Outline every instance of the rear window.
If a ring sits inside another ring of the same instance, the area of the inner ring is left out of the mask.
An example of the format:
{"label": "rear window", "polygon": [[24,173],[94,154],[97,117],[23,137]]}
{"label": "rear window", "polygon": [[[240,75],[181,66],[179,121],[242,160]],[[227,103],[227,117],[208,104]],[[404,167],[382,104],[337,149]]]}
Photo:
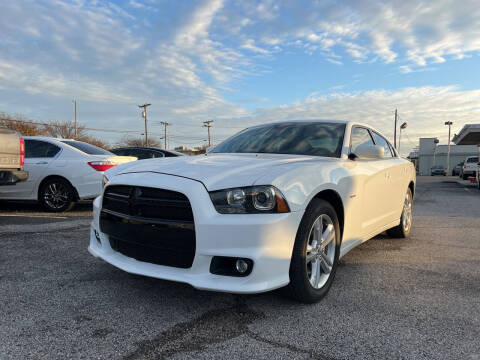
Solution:
{"label": "rear window", "polygon": [[478,157],[471,157],[467,159],[467,163],[474,163],[478,162]]}
{"label": "rear window", "polygon": [[92,155],[113,155],[112,153],[103,149],[90,144],[78,141],[77,141],[63,140],[65,141],[60,141],[79,150],[87,154]]}

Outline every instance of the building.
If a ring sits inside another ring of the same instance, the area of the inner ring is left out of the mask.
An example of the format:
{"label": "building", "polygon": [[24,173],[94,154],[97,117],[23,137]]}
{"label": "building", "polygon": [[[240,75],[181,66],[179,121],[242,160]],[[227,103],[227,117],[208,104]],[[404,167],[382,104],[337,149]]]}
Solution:
{"label": "building", "polygon": [[[438,145],[438,138],[419,138],[418,163],[418,171],[420,175],[429,175],[431,167],[435,165],[441,165],[447,168],[447,164],[448,145]],[[478,155],[478,145],[457,145],[451,144],[450,149],[450,156],[449,171],[451,171],[455,165],[465,160],[466,156],[474,156]]]}
{"label": "building", "polygon": [[188,155],[197,155],[204,154],[206,151],[206,146],[196,147],[192,148],[188,148],[185,146],[178,146],[180,147],[176,147],[174,150],[182,153]]}

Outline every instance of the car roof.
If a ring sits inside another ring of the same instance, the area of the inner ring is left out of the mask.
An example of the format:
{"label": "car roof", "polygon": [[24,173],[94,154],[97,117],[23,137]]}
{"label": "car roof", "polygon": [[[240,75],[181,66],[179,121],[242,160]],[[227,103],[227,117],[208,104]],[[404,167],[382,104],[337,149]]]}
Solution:
{"label": "car roof", "polygon": [[129,149],[148,150],[157,151],[161,152],[174,154],[180,156],[185,156],[185,154],[172,150],[168,150],[152,147],[131,146],[129,146],[131,147],[126,146],[128,147],[120,147],[111,149],[110,151],[122,150]]}
{"label": "car roof", "polygon": [[[49,137],[45,136],[23,136],[24,139],[41,140],[60,141],[78,141],[78,140],[62,138]],[[81,142],[80,140],[79,142]]]}

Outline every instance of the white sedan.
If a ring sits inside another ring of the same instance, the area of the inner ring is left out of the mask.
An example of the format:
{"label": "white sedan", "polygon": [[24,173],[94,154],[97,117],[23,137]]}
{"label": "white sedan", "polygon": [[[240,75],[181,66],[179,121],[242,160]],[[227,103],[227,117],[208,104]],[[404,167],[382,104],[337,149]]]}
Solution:
{"label": "white sedan", "polygon": [[196,288],[237,293],[255,293],[285,287],[294,298],[306,302],[317,302],[328,292],[337,269],[339,259],[355,247],[385,230],[393,237],[408,237],[412,224],[412,203],[416,180],[414,165],[400,157],[388,141],[377,131],[366,125],[343,121],[294,121],[269,124],[248,128],[228,139],[203,156],[144,161],[121,165],[107,172],[103,194],[94,201],[94,218],[91,228],[89,251],[93,255],[127,272],[188,283]]}
{"label": "white sedan", "polygon": [[135,157],[118,156],[100,148],[87,143],[73,140],[44,137],[24,136],[25,148],[25,159],[24,168],[29,174],[27,181],[18,183],[14,186],[0,186],[0,200],[38,200],[47,210],[56,212],[69,210],[77,200],[86,199],[92,199],[98,196],[102,189],[103,172],[119,164],[136,160]]}

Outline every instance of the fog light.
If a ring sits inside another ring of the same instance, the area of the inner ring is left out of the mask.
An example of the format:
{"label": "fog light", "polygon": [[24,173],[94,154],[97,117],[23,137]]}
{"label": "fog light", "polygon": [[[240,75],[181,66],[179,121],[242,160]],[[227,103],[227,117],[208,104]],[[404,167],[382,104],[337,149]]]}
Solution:
{"label": "fog light", "polygon": [[240,274],[244,274],[248,269],[248,265],[246,261],[242,259],[238,259],[236,262],[235,267],[236,265],[236,269]]}
{"label": "fog light", "polygon": [[252,260],[247,258],[224,257],[220,256],[213,256],[210,266],[210,272],[213,274],[226,276],[241,277],[245,277],[249,275],[252,271],[254,265]]}
{"label": "fog light", "polygon": [[97,241],[101,246],[101,240],[99,234],[96,230],[94,230],[94,234]]}

